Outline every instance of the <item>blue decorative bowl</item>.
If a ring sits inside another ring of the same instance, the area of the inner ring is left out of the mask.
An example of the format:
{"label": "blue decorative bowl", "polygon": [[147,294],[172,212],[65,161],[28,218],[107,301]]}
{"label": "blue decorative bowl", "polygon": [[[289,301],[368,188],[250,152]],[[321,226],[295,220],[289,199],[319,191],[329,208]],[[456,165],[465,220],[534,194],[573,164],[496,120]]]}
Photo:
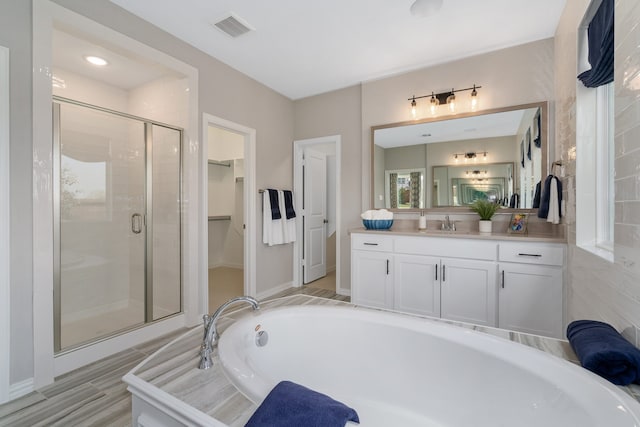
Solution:
{"label": "blue decorative bowl", "polygon": [[393,220],[369,220],[363,219],[363,223],[366,229],[373,230],[385,230],[390,229],[393,224]]}

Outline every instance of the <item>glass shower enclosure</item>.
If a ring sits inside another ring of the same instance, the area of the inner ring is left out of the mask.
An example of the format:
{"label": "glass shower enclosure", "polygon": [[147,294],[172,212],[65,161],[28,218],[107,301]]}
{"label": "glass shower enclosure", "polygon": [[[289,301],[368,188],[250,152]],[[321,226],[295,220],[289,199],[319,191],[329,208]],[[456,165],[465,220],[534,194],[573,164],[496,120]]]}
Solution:
{"label": "glass shower enclosure", "polygon": [[59,97],[54,97],[53,111],[54,173],[54,348],[56,353],[65,352],[181,312],[181,152],[182,130],[176,127]]}

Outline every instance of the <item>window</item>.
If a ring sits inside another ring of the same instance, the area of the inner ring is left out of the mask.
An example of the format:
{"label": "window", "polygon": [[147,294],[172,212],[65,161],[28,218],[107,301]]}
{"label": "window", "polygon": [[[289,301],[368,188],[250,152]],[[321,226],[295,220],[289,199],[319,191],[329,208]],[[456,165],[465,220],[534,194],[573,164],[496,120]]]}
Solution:
{"label": "window", "polygon": [[[613,262],[614,220],[615,199],[614,194],[614,83],[612,79],[613,63],[610,64],[611,77],[595,83],[589,82],[592,87],[586,87],[588,77],[582,78],[588,71],[596,69],[593,58],[589,58],[589,47],[594,44],[592,29],[588,29],[594,21],[599,21],[599,25],[608,20],[612,21],[612,10],[608,18],[602,18],[607,8],[614,8],[611,0],[593,0],[586,13],[579,31],[578,50],[578,64],[580,75],[576,89],[576,146],[575,150],[576,162],[576,244],[580,247]],[[599,69],[594,75],[603,76]],[[610,27],[607,31],[612,32],[614,28]],[[614,50],[612,46],[606,49]]]}

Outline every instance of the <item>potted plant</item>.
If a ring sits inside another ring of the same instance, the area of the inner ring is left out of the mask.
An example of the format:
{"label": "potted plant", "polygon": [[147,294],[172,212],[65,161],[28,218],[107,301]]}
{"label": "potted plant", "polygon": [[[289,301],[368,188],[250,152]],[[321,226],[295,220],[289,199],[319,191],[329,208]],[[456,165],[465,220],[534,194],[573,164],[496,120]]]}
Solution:
{"label": "potted plant", "polygon": [[482,233],[491,233],[492,229],[492,225],[491,220],[492,217],[498,209],[499,205],[489,200],[483,199],[485,200],[478,199],[470,206],[473,211],[477,213],[480,217],[479,226],[479,231]]}

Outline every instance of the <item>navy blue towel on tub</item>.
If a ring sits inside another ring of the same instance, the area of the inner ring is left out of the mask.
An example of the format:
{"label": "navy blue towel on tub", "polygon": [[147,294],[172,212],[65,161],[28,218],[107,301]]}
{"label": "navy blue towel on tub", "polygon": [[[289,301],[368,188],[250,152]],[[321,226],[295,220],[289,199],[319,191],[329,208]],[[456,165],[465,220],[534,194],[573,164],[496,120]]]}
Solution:
{"label": "navy blue towel on tub", "polygon": [[583,367],[599,375],[617,385],[626,385],[640,380],[640,351],[623,337],[611,326],[605,323],[591,320],[578,320],[569,324],[567,328],[567,336],[571,345],[579,359]]}
{"label": "navy blue towel on tub", "polygon": [[288,381],[282,381],[274,387],[244,427],[344,427],[348,421],[359,423],[359,419],[356,411],[326,395],[316,392],[298,384]]}

